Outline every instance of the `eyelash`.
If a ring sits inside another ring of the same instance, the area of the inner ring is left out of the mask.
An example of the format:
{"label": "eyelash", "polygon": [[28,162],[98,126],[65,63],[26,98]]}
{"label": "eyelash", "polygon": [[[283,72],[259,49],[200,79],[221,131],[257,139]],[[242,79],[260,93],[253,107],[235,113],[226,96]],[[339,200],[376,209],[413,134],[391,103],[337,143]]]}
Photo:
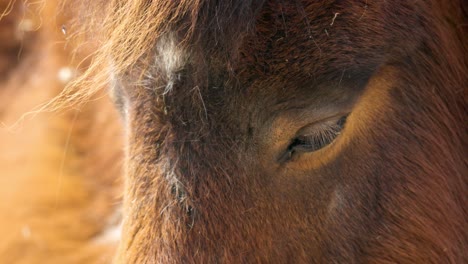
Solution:
{"label": "eyelash", "polygon": [[336,123],[328,124],[324,124],[319,128],[312,134],[299,136],[292,140],[287,149],[286,153],[280,158],[280,162],[285,162],[291,160],[296,152],[313,152],[318,150],[328,145],[334,141],[340,134],[346,122],[347,116],[342,116]]}

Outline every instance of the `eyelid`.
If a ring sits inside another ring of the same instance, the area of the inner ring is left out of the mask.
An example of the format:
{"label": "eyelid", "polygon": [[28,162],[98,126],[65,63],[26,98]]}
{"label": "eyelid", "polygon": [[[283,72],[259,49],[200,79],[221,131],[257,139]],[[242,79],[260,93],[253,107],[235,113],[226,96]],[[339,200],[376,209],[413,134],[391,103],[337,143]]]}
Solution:
{"label": "eyelid", "polygon": [[290,160],[295,152],[315,152],[329,145],[340,135],[349,114],[343,115],[336,115],[308,125],[302,128],[297,132],[295,137],[290,141],[286,150],[279,158],[278,162],[282,163]]}
{"label": "eyelid", "polygon": [[330,117],[329,117],[307,125],[298,130],[294,137],[294,138],[311,135],[312,136],[318,133],[316,132],[325,129],[323,128],[328,128],[332,126],[337,124],[339,122],[343,122],[339,120],[345,119],[344,120],[345,123],[347,117],[350,113],[341,113]]}

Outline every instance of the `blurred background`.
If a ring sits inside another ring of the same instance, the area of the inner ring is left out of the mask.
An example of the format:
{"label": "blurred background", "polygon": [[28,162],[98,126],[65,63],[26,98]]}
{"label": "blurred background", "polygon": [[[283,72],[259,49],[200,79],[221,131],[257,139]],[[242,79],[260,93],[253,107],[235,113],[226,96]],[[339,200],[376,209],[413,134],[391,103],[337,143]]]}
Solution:
{"label": "blurred background", "polygon": [[123,136],[120,120],[104,90],[89,101],[52,111],[48,108],[36,111],[54,98],[85,69],[89,53],[84,45],[72,45],[73,31],[67,19],[73,12],[60,5],[54,0],[24,1],[0,0],[0,237],[0,263],[110,263],[119,237],[121,214],[121,177]]}

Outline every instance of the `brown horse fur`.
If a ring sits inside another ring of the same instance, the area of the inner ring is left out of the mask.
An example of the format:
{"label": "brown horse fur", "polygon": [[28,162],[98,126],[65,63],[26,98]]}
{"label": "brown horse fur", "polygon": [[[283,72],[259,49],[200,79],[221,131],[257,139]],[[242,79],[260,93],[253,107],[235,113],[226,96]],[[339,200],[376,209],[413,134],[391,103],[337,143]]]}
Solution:
{"label": "brown horse fur", "polygon": [[[125,1],[115,0],[98,3],[82,13],[94,18],[85,28],[101,38],[101,48],[91,69],[110,65],[96,81],[113,76],[115,94],[126,123],[128,137],[123,236],[116,259],[118,263],[286,263],[360,263],[364,262],[393,263],[462,263],[468,261],[466,100],[467,67],[466,6],[462,1],[435,0],[361,1],[340,0],[308,1]],[[300,154],[286,162],[278,160],[300,129],[332,115],[350,113],[344,130],[332,144],[318,151]]]}
{"label": "brown horse fur", "polygon": [[[114,0],[86,3],[76,21],[101,47],[94,56],[94,61],[81,81],[70,88],[75,98],[85,98],[109,79],[127,130],[123,236],[116,257],[118,263],[461,263],[468,262],[468,248],[466,98],[467,68],[466,7],[462,0],[390,1],[352,0],[296,1],[183,1]],[[300,130],[331,116],[349,114],[345,127],[332,143],[314,152],[299,153],[286,161],[279,159]],[[85,83],[91,76],[98,84],[77,92],[75,88]]]}
{"label": "brown horse fur", "polygon": [[61,31],[62,17],[57,15],[57,4],[52,1],[31,3],[20,1],[0,1],[0,13],[8,7],[8,12],[0,20],[0,136],[0,263],[110,263],[117,241],[106,238],[106,232],[114,218],[118,219],[119,200],[121,196],[122,131],[118,116],[109,99],[103,98],[64,113],[49,113],[31,114],[21,119],[23,114],[52,99],[62,90],[76,66],[70,62],[71,48]]}

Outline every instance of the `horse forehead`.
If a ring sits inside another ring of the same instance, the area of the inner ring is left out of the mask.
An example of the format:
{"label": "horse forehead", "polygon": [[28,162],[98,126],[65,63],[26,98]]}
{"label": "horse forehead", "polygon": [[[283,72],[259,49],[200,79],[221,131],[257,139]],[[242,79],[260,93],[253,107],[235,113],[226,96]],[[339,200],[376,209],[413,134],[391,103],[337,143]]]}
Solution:
{"label": "horse forehead", "polygon": [[[154,64],[158,69],[158,73],[167,79],[173,78],[174,73],[180,72],[190,63],[196,68],[203,64],[213,64],[209,70],[217,70],[222,67],[227,68],[232,67],[241,72],[244,66],[255,67],[262,67],[275,65],[284,70],[284,62],[292,61],[300,56],[309,58],[314,56],[318,58],[320,48],[311,34],[311,28],[307,16],[315,17],[314,9],[308,11],[304,10],[298,11],[296,4],[282,4],[280,7],[273,3],[267,2],[259,12],[258,16],[253,18],[255,26],[239,26],[239,31],[228,31],[222,35],[199,32],[192,38],[179,35],[177,27],[170,31],[165,33],[158,38],[155,44]],[[220,38],[233,39],[235,43],[223,43]],[[215,18],[225,20],[224,24],[228,24],[229,20],[233,18]],[[321,24],[319,20],[315,20],[314,24]],[[243,37],[234,38],[235,34]],[[218,31],[208,28],[207,31]]]}
{"label": "horse forehead", "polygon": [[[188,48],[185,48],[181,45],[179,40],[174,32],[169,32],[161,37],[156,44],[156,55],[154,59],[154,63],[159,67],[160,74],[163,74],[162,78],[165,78],[165,81],[172,82],[175,77],[177,77],[173,75],[182,70],[188,62],[188,54],[189,56]],[[167,85],[164,91],[164,93],[170,92],[172,85]]]}
{"label": "horse forehead", "polygon": [[[341,42],[340,37],[347,40],[350,32],[341,30],[332,38],[320,27],[325,26],[337,29],[342,23],[331,10],[329,16],[325,16],[316,12],[316,8],[312,5],[299,10],[297,6],[292,4],[284,4],[287,8],[278,8],[270,2],[256,17],[255,34],[246,34],[245,38],[239,38],[239,43],[232,46],[237,48],[238,58],[230,58],[228,52],[220,55],[218,51],[224,48],[213,46],[209,49],[204,50],[192,43],[182,43],[181,36],[173,32],[164,33],[156,42],[150,70],[147,75],[151,88],[157,90],[157,94],[161,95],[166,98],[175,97],[191,97],[182,104],[181,100],[175,99],[177,109],[185,111],[194,107],[203,112],[210,114],[217,109],[223,111],[227,106],[219,107],[220,97],[223,102],[244,100],[243,104],[266,100],[259,97],[269,98],[275,101],[282,98],[272,98],[268,94],[284,95],[288,93],[277,93],[273,90],[290,89],[292,93],[299,89],[306,89],[308,84],[324,73],[329,74],[328,79],[340,79],[344,73],[331,70],[346,66],[352,69],[355,65],[366,64],[378,64],[379,56],[373,56],[372,49],[367,48],[362,53],[361,44],[349,43],[346,50],[339,50],[332,53],[327,51]],[[228,73],[232,69],[235,73],[235,82],[227,83],[227,79],[220,78],[214,83],[201,83],[193,77],[201,71],[207,75],[206,79],[212,79],[216,72]],[[210,34],[195,37],[202,39],[201,43],[216,43],[216,39]],[[257,89],[254,93],[256,97],[244,98],[245,93],[232,91],[236,90]],[[355,54],[360,54],[359,61],[353,65],[347,65]],[[225,85],[230,87],[227,89],[213,89]],[[210,109],[210,104],[219,105]],[[236,111],[241,111],[240,107],[234,107]],[[333,34],[333,30],[329,29],[329,34]],[[279,87],[278,83],[286,84]]]}

